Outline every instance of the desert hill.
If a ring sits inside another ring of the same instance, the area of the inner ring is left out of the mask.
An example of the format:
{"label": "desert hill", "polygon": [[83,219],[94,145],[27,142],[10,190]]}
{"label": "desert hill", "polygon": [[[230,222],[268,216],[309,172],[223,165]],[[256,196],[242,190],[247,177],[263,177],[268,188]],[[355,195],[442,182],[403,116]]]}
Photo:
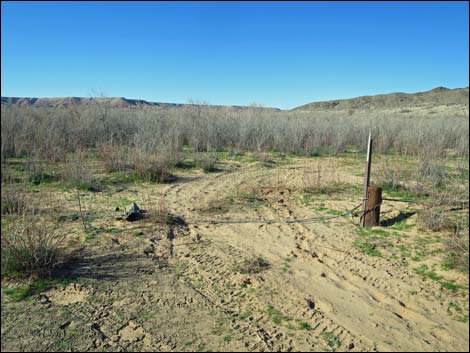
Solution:
{"label": "desert hill", "polygon": [[464,88],[450,89],[443,87],[438,87],[429,91],[414,93],[399,93],[382,94],[370,96],[363,96],[349,99],[345,99],[315,102],[307,104],[295,108],[292,110],[313,111],[323,111],[360,110],[388,110],[408,108],[446,106],[457,105],[469,107],[469,87]]}
{"label": "desert hill", "polygon": [[[122,97],[100,98],[76,97],[44,98],[11,97],[10,97],[1,97],[1,105],[15,105],[23,107],[56,108],[64,108],[72,106],[89,106],[97,104],[105,104],[111,108],[164,108],[183,107],[192,105],[193,104],[170,103],[154,102],[138,99],[130,99]],[[234,109],[243,109],[254,108],[274,110],[280,110],[276,108],[267,108],[248,106],[230,106],[212,105],[212,107],[226,107]]]}

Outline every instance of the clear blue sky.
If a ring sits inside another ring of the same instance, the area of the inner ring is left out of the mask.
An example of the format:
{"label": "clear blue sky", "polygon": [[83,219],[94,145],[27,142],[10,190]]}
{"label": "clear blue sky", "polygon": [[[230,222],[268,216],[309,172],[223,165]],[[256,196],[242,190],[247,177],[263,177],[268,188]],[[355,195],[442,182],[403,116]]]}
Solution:
{"label": "clear blue sky", "polygon": [[283,108],[290,108],[314,101],[400,91],[413,92],[444,86],[452,88],[469,86],[469,6],[467,2],[362,2],[250,2],[183,2],[179,3],[125,2],[33,2],[1,2],[1,96],[39,97],[89,96],[92,91],[99,91],[108,96],[120,96],[164,102],[206,101],[213,104],[247,105],[253,102]]}

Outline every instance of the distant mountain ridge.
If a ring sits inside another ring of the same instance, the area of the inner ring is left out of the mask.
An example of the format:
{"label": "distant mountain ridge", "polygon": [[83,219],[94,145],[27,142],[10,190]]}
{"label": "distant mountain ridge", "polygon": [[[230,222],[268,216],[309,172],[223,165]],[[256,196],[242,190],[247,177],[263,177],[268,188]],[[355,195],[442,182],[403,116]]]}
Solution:
{"label": "distant mountain ridge", "polygon": [[[292,109],[294,111],[354,111],[363,110],[367,111],[378,110],[392,110],[396,109],[424,107],[431,108],[437,106],[452,106],[469,107],[469,87],[452,89],[442,87],[438,87],[428,91],[415,93],[403,93],[401,92],[368,96],[364,96],[348,99],[341,99],[309,103]],[[76,97],[46,98],[8,97],[1,97],[1,105],[15,105],[25,107],[58,108],[64,108],[72,106],[90,106],[100,103],[105,103],[112,108],[127,108],[131,109],[140,108],[144,109],[185,107],[195,105],[193,104],[151,102],[140,99],[130,99],[122,97],[100,98]],[[275,108],[252,106],[237,106],[209,105],[209,107],[218,108],[244,109],[253,108],[275,111],[280,111],[280,109]]]}
{"label": "distant mountain ridge", "polygon": [[[104,103],[113,108],[168,108],[190,106],[195,104],[168,103],[156,102],[151,102],[139,99],[130,99],[122,97],[100,98],[76,97],[46,98],[11,97],[1,97],[1,105],[15,105],[25,107],[56,108],[64,108],[72,106],[91,106],[100,103]],[[279,110],[278,108],[274,108],[253,106],[234,106],[208,105],[212,107],[228,107],[234,109],[242,109],[255,108],[273,110]]]}
{"label": "distant mountain ridge", "polygon": [[374,110],[393,109],[436,106],[447,105],[469,105],[469,87],[452,89],[442,87],[438,87],[428,91],[415,93],[403,93],[401,92],[368,96],[364,96],[348,99],[342,99],[309,103],[295,108],[292,110],[311,111],[330,111],[353,110]]}

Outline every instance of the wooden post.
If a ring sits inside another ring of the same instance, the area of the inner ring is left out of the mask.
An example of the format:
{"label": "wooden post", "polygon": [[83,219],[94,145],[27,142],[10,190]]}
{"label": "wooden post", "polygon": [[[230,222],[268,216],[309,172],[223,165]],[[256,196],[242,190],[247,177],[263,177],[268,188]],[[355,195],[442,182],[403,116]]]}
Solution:
{"label": "wooden post", "polygon": [[382,189],[377,187],[370,187],[369,185],[368,190],[366,208],[364,219],[364,224],[367,226],[376,226],[380,225],[380,207],[382,200]]}
{"label": "wooden post", "polygon": [[361,226],[364,227],[365,225],[366,206],[367,202],[368,194],[368,189],[370,181],[371,162],[372,148],[372,143],[371,132],[369,132],[368,144],[367,157],[365,171],[364,183],[363,196],[362,208],[363,210],[361,218]]}

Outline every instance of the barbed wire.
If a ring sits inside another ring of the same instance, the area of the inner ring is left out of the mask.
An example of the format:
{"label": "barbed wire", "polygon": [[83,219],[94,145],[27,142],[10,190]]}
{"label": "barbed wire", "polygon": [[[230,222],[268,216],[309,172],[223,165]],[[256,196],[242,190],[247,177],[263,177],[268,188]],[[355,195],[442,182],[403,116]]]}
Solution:
{"label": "barbed wire", "polygon": [[342,213],[337,215],[323,216],[314,217],[299,219],[272,220],[254,219],[243,219],[235,220],[227,219],[213,220],[192,218],[186,218],[182,215],[178,215],[181,217],[188,223],[211,224],[280,224],[309,223],[320,222],[348,216],[353,217],[353,212],[363,204],[361,203],[353,208]]}

